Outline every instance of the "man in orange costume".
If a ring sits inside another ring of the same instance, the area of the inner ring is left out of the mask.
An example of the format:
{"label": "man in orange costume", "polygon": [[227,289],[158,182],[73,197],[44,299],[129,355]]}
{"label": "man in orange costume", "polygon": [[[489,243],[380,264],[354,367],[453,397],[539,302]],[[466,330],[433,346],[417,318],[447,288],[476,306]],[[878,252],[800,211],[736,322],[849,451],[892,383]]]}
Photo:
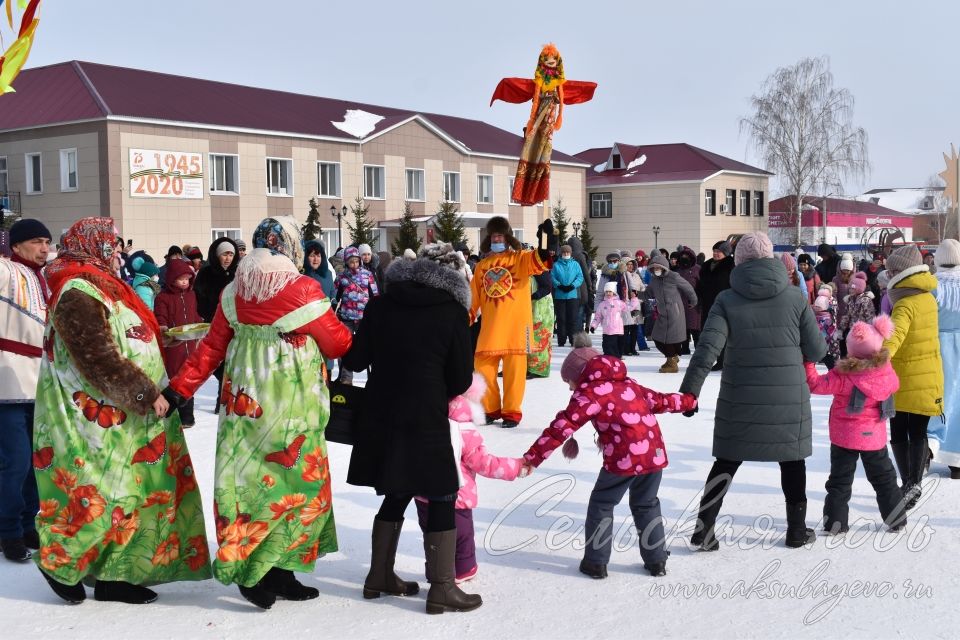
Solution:
{"label": "man in orange costume", "polygon": [[[481,254],[485,256],[477,265],[472,282],[472,318],[480,311],[481,327],[475,354],[475,369],[486,380],[487,392],[482,401],[488,423],[502,418],[504,428],[515,428],[522,418],[522,402],[525,390],[527,359],[533,340],[533,326],[530,278],[550,269],[550,249],[556,250],[552,221],[546,220],[538,229],[539,248],[535,250],[522,250],[521,244],[513,235],[509,222],[503,217],[497,216],[487,221],[486,236],[481,243]],[[501,362],[503,366],[503,379],[504,387],[502,399],[497,381],[498,370]]]}

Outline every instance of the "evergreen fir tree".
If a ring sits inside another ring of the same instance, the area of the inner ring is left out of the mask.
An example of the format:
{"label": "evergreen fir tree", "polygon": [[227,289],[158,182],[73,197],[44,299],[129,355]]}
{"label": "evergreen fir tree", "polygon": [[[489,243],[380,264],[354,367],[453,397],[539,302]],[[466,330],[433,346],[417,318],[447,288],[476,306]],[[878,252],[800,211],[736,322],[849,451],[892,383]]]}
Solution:
{"label": "evergreen fir tree", "polygon": [[372,245],[374,241],[374,237],[373,230],[375,226],[368,218],[369,206],[365,204],[363,199],[358,196],[351,210],[354,220],[352,225],[348,220],[346,223],[352,244],[355,245],[365,244]]}
{"label": "evergreen fir tree", "polygon": [[302,227],[302,234],[304,242],[317,239],[319,238],[322,232],[322,228],[320,224],[320,215],[319,204],[316,198],[311,198],[309,202],[310,208],[305,223]]}
{"label": "evergreen fir tree", "polygon": [[441,201],[439,209],[434,218],[434,225],[436,232],[436,237],[438,241],[451,243],[455,246],[466,241],[466,237],[465,230],[462,218],[458,212],[456,204],[448,201]]}
{"label": "evergreen fir tree", "polygon": [[595,246],[594,241],[589,231],[588,222],[588,218],[583,218],[582,225],[580,231],[580,239],[585,251],[589,256],[591,260],[596,260],[598,248]]}
{"label": "evergreen fir tree", "polygon": [[561,196],[552,210],[552,216],[554,227],[557,232],[561,244],[564,244],[569,237],[567,231],[570,221],[566,214],[566,208],[563,204]]}
{"label": "evergreen fir tree", "polygon": [[404,252],[408,248],[416,253],[419,249],[422,243],[422,239],[417,235],[417,228],[416,224],[413,220],[413,213],[410,203],[405,203],[404,212],[400,222],[399,232],[398,236],[392,244],[391,249],[392,254],[396,257],[400,257]]}

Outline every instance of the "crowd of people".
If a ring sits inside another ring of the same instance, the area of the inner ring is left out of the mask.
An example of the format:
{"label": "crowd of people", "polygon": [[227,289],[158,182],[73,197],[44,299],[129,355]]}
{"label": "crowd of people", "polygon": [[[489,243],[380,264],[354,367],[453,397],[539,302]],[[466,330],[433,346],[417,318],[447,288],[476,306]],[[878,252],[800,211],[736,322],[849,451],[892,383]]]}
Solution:
{"label": "crowd of people", "polygon": [[[476,474],[508,481],[530,474],[557,448],[574,458],[577,429],[592,421],[603,461],[587,510],[582,574],[605,579],[612,546],[614,506],[628,493],[644,567],[652,576],[664,576],[669,553],[657,493],[668,458],[655,414],[671,411],[694,417],[706,376],[719,371],[712,467],[706,479],[691,544],[706,552],[720,548],[722,502],[743,462],[778,462],[786,509],[786,547],[806,547],[817,535],[807,524],[806,465],[813,449],[811,394],[833,395],[829,421],[831,467],[821,525],[829,536],[845,533],[857,459],[862,460],[885,526],[899,531],[922,495],[921,480],[931,460],[944,463],[960,480],[960,394],[954,373],[960,360],[960,243],[947,239],[929,259],[911,244],[860,262],[823,244],[816,254],[776,254],[762,232],[714,243],[710,259],[689,248],[609,252],[597,267],[576,236],[561,241],[549,219],[539,226],[535,247],[521,245],[505,217],[489,220],[477,256],[443,242],[395,257],[362,243],[329,253],[320,240],[302,241],[300,225],[289,215],[263,219],[246,243],[219,237],[208,248],[170,246],[162,265],[120,238],[111,218],[83,218],[66,231],[49,263],[51,235],[41,222],[24,218],[9,232],[13,257],[0,260],[0,365],[13,373],[0,382],[0,544],[7,560],[34,560],[53,591],[70,604],[84,601],[91,579],[96,599],[141,604],[157,599],[149,584],[216,577],[262,610],[280,598],[302,602],[319,596],[294,575],[312,572],[317,558],[338,549],[325,429],[330,417],[330,385],[352,385],[354,372],[368,371],[346,482],[375,489],[383,500],[371,526],[371,564],[362,589],[365,598],[415,595],[420,585],[398,577],[393,567],[407,507],[415,502],[425,544],[428,613],[474,610],[483,600],[458,586],[478,574],[472,513],[478,502]],[[482,426],[519,427],[528,379],[550,376],[553,344],[570,348],[558,372],[572,396],[521,458],[494,456],[483,445]],[[218,379],[216,469],[212,514],[217,545],[208,547],[198,487],[183,429],[195,425],[193,396],[211,375]],[[685,373],[678,393],[660,393],[628,377],[629,358],[650,350],[648,339],[665,358],[659,373]],[[209,327],[203,338],[177,329]],[[598,353],[589,334],[602,332]]]}

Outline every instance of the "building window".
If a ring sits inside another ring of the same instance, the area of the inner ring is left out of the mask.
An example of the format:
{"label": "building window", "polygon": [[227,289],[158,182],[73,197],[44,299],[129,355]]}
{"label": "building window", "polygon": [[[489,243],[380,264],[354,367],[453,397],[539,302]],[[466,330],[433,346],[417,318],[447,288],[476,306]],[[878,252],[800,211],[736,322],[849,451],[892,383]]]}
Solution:
{"label": "building window", "polygon": [[704,215],[716,215],[716,189],[705,189],[704,208]]}
{"label": "building window", "polygon": [[270,195],[293,196],[292,168],[292,160],[286,159],[266,158],[267,180],[267,194]]}
{"label": "building window", "polygon": [[[212,242],[225,237],[236,241],[242,239],[242,230],[239,228],[211,228]],[[212,158],[211,159],[211,166],[213,165]]]}
{"label": "building window", "polygon": [[612,169],[620,169],[622,166],[622,160],[620,154],[612,154]]}
{"label": "building window", "polygon": [[424,169],[406,169],[406,200],[411,201],[425,201],[424,188]]}
{"label": "building window", "polygon": [[226,193],[235,194],[239,193],[237,181],[238,171],[238,156],[230,155],[210,154],[209,159],[210,174],[209,187],[211,193]]}
{"label": "building window", "polygon": [[77,148],[71,149],[60,149],[60,187],[62,192],[73,192],[78,190],[77,157]]}
{"label": "building window", "polygon": [[42,158],[41,153],[31,153],[25,155],[26,183],[26,194],[38,194],[42,193]]}
{"label": "building window", "polygon": [[341,194],[340,179],[340,163],[318,162],[317,166],[318,176],[318,195],[322,197],[327,197],[340,198]]}
{"label": "building window", "polygon": [[364,198],[377,199],[383,199],[385,196],[385,168],[381,166],[364,165]]}
{"label": "building window", "polygon": [[460,201],[460,174],[456,172],[443,172],[443,197],[445,201],[459,203]]}
{"label": "building window", "polygon": [[514,200],[513,196],[513,192],[515,183],[515,177],[509,177],[509,204],[519,206],[518,202]]}
{"label": "building window", "polygon": [[749,190],[740,190],[739,208],[740,216],[750,216],[750,195],[751,195]]}
{"label": "building window", "polygon": [[601,193],[594,193],[590,194],[590,218],[612,218],[612,192],[603,192]]}
{"label": "building window", "polygon": [[486,175],[480,174],[477,179],[477,204],[493,204],[493,175]]}
{"label": "building window", "polygon": [[8,190],[8,183],[7,160],[6,156],[0,156],[0,194],[5,194]]}
{"label": "building window", "polygon": [[519,242],[524,243],[524,230],[521,228],[514,228],[513,233],[514,236]]}
{"label": "building window", "polygon": [[732,189],[727,189],[725,193],[725,199],[726,215],[736,215],[736,190]]}
{"label": "building window", "polygon": [[764,214],[763,210],[764,206],[764,191],[753,191],[753,212],[754,216],[763,216]]}

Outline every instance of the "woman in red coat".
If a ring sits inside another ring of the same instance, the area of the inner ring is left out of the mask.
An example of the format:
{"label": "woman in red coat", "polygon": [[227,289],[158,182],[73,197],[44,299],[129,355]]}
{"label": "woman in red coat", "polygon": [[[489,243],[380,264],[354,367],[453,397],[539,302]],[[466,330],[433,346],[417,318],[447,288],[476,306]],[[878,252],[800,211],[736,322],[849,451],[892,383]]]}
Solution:
{"label": "woman in red coat", "polygon": [[329,414],[329,396],[321,374],[323,357],[338,358],[350,348],[351,332],[338,320],[318,281],[300,274],[296,265],[303,263],[303,246],[298,223],[288,215],[264,219],[253,234],[253,250],[240,262],[234,281],[224,289],[209,332],[163,393],[176,407],[192,395],[223,361],[225,365],[218,431],[214,502],[218,547],[213,573],[221,583],[238,585],[241,595],[257,606],[268,610],[279,596],[290,601],[317,598],[319,591],[298,582],[293,572],[311,573],[319,555],[338,550],[332,506],[331,484],[324,432]]}
{"label": "woman in red coat", "polygon": [[[193,289],[196,274],[190,264],[184,261],[173,261],[168,267],[163,290],[157,296],[154,302],[154,313],[162,331],[172,328],[203,321],[198,312],[196,295]],[[171,379],[176,376],[191,353],[196,350],[198,340],[178,340],[165,345],[163,358],[167,376]],[[190,398],[178,411],[183,428],[194,427],[194,399]]]}

